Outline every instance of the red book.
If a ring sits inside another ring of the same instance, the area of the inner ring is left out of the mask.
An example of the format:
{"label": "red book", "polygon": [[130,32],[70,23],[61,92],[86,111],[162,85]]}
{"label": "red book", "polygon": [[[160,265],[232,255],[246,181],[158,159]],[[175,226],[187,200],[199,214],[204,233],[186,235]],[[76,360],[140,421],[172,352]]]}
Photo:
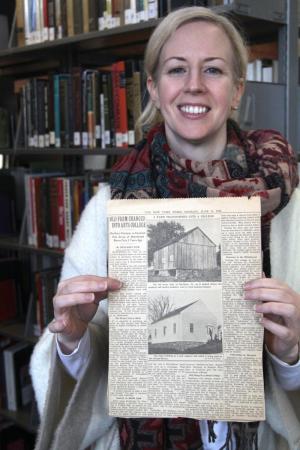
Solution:
{"label": "red book", "polygon": [[57,182],[57,198],[58,220],[58,227],[59,243],[59,247],[63,249],[66,247],[65,225],[65,216],[64,195],[64,184],[63,177],[58,177],[56,178]]}
{"label": "red book", "polygon": [[0,290],[1,294],[0,309],[0,321],[9,320],[13,319],[17,313],[17,298],[15,280],[11,278],[4,280],[0,280]]}
{"label": "red book", "polygon": [[115,138],[117,147],[128,147],[128,128],[127,109],[126,94],[125,61],[120,61],[112,64],[112,76],[113,98],[113,104],[115,127]]}
{"label": "red book", "polygon": [[57,178],[54,177],[49,180],[50,187],[49,185],[50,206],[49,211],[50,209],[50,231],[47,237],[47,246],[54,248],[60,248],[59,241],[59,228],[58,205],[58,185]]}

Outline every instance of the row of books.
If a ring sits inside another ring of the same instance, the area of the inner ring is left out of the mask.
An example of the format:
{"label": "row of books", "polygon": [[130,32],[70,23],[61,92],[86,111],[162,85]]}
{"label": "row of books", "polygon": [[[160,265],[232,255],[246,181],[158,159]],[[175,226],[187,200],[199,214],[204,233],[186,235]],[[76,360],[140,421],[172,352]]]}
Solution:
{"label": "row of books", "polygon": [[278,64],[278,60],[264,59],[256,59],[250,62],[247,67],[247,81],[267,82],[278,83],[279,81]]}
{"label": "row of books", "polygon": [[210,6],[230,4],[235,0],[16,0],[16,21],[17,41],[19,46],[32,44],[98,30],[102,30],[124,25],[142,22],[164,16],[174,9],[184,6],[190,6],[194,5],[205,6]]}
{"label": "row of books", "polygon": [[44,247],[56,249],[65,249],[69,243],[82,211],[88,201],[98,188],[103,185],[103,181],[92,180],[87,176],[65,176],[55,173],[41,174],[25,174],[25,181],[26,212],[27,224],[27,235],[29,245],[37,247]]}
{"label": "row of books", "polygon": [[14,90],[18,99],[22,131],[18,139],[20,146],[41,148],[46,147],[77,147],[91,149],[98,147],[125,147],[135,144],[141,137],[140,133],[134,129],[134,125],[142,110],[146,95],[143,85],[143,64],[141,60],[130,59],[126,61],[118,61],[109,66],[95,69],[86,69],[79,67],[73,67],[70,73],[49,74],[44,76],[26,79],[15,80]]}

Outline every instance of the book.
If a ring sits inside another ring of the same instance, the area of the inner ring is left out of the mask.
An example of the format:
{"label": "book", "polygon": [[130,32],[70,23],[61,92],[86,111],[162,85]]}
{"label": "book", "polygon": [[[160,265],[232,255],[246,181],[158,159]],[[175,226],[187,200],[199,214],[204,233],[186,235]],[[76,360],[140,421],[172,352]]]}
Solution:
{"label": "book", "polygon": [[128,131],[128,145],[135,145],[135,133],[134,129],[135,127],[134,106],[134,95],[135,97],[134,84],[133,76],[135,69],[135,62],[133,59],[125,61],[125,67],[126,89],[126,103],[127,109]]}
{"label": "book", "polygon": [[2,107],[0,107],[0,148],[8,148],[10,145],[10,141],[9,122],[9,114],[7,109]]}
{"label": "book", "polygon": [[88,30],[90,31],[94,31],[98,30],[98,26],[99,8],[99,0],[88,0],[89,5],[88,6]]}
{"label": "book", "polygon": [[34,274],[36,309],[36,325],[34,328],[36,335],[40,336],[45,328],[53,318],[53,298],[56,292],[59,279],[60,275],[60,268],[56,267],[57,268],[49,268],[39,271]]}
{"label": "book", "polygon": [[29,372],[29,362],[32,351],[32,346],[25,342],[19,342],[8,347],[3,351],[4,359],[5,378],[7,401],[7,409],[15,411],[29,404],[32,399],[32,387]]}
{"label": "book", "polygon": [[16,30],[15,28],[16,36],[17,46],[21,47],[25,45],[25,26],[24,9],[23,0],[16,0],[15,12],[16,16]]}
{"label": "book", "polygon": [[0,290],[1,294],[0,309],[0,321],[4,321],[11,320],[17,317],[19,312],[19,300],[18,295],[20,286],[19,285],[19,279],[18,274],[20,271],[20,265],[17,259],[11,258],[2,258],[0,261]]}
{"label": "book", "polygon": [[0,171],[0,207],[1,211],[0,220],[0,235],[5,236],[16,235],[17,231],[16,214],[16,190],[15,181],[13,175],[9,172],[4,169]]}
{"label": "book", "polygon": [[73,0],[74,4],[73,8],[74,16],[74,33],[77,34],[81,34],[83,31],[83,9],[82,0]]}
{"label": "book", "polygon": [[113,100],[114,121],[115,127],[115,139],[117,147],[128,147],[128,124],[127,115],[126,92],[125,61],[119,61],[112,64],[112,78]]}
{"label": "book", "polygon": [[49,30],[48,34],[49,36],[49,40],[51,41],[55,40],[56,24],[55,5],[55,0],[48,0],[48,22]]}
{"label": "book", "polygon": [[89,0],[82,0],[82,15],[83,29],[83,33],[88,33],[89,31]]}
{"label": "book", "polygon": [[6,383],[5,379],[5,375],[4,360],[3,351],[8,347],[13,344],[13,339],[9,337],[0,335],[0,408],[2,409],[6,409],[7,407]]}
{"label": "book", "polygon": [[74,27],[74,0],[66,0],[67,14],[67,34],[68,36],[72,36],[75,34]]}

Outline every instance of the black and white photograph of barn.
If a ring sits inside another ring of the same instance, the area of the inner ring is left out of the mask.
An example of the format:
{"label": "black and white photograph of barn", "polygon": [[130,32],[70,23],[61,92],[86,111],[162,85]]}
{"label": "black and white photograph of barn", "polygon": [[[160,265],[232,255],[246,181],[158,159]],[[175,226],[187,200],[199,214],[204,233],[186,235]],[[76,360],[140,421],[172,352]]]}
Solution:
{"label": "black and white photograph of barn", "polygon": [[153,292],[149,298],[149,341],[148,345],[150,354],[210,354],[222,352],[222,305],[219,291],[209,290],[176,292],[168,291],[168,293],[158,290]]}
{"label": "black and white photograph of barn", "polygon": [[148,277],[148,281],[152,282],[159,281],[186,281],[217,282],[221,281],[221,249],[220,240],[221,236],[220,223],[220,219],[203,219],[199,220],[162,221],[148,224],[148,262],[149,266]]}

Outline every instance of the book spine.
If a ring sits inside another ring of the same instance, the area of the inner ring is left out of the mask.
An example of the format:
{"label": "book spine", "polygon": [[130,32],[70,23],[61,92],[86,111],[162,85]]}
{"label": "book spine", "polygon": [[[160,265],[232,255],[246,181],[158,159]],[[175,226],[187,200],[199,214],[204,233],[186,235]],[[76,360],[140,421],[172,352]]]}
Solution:
{"label": "book spine", "polygon": [[98,0],[88,0],[89,4],[88,8],[89,18],[89,31],[96,31],[98,28]]}
{"label": "book spine", "polygon": [[65,237],[65,246],[67,247],[70,242],[72,235],[72,210],[71,205],[70,184],[70,180],[68,177],[64,177],[63,179],[63,183],[64,205],[64,215]]}
{"label": "book spine", "polygon": [[42,80],[36,79],[36,92],[37,124],[37,145],[40,149],[45,147],[45,99],[44,92],[45,84],[45,80]]}
{"label": "book spine", "polygon": [[73,0],[73,4],[74,24],[74,33],[77,34],[81,34],[83,31],[83,15],[82,4],[82,0]]}
{"label": "book spine", "polygon": [[20,47],[25,45],[25,18],[24,14],[25,6],[23,0],[16,0],[16,8],[15,6],[16,12],[16,27],[17,45]]}
{"label": "book spine", "polygon": [[55,22],[56,30],[55,35],[56,33],[56,38],[59,39],[63,37],[62,26],[61,4],[61,0],[55,0]]}
{"label": "book spine", "polygon": [[101,108],[101,117],[102,123],[101,127],[102,133],[102,144],[103,148],[108,147],[112,145],[112,139],[113,130],[114,126],[111,120],[110,108],[110,104],[109,99],[110,101],[113,92],[110,92],[109,79],[111,80],[111,72],[101,72],[101,90],[102,92],[100,97],[102,102]]}
{"label": "book spine", "polygon": [[37,247],[37,218],[36,203],[35,199],[36,195],[35,190],[35,185],[34,178],[32,175],[30,178],[30,194],[31,198],[32,214],[32,245],[36,247]]}
{"label": "book spine", "polygon": [[149,20],[153,19],[157,19],[158,17],[158,0],[148,0],[148,18]]}
{"label": "book spine", "polygon": [[136,23],[136,1],[134,0],[124,0],[124,24],[131,24]]}
{"label": "book spine", "polygon": [[33,234],[32,215],[32,208],[31,193],[30,180],[30,176],[29,174],[25,174],[24,179],[25,200],[26,206],[26,214],[27,234],[27,240],[29,245],[33,244],[32,232]]}
{"label": "book spine", "polygon": [[[140,117],[142,109],[141,90],[141,75],[139,70],[135,70],[133,73],[133,109],[134,123],[136,124],[139,117]],[[142,139],[142,134],[139,130],[135,129],[135,141],[138,142]]]}
{"label": "book spine", "polygon": [[55,142],[55,147],[60,149],[61,145],[61,120],[60,115],[61,117],[60,106],[60,76],[58,75],[54,75],[53,79],[54,83],[53,85],[54,93],[54,120]]}
{"label": "book spine", "polygon": [[112,65],[113,88],[114,108],[115,129],[116,147],[128,147],[128,127],[127,116],[126,93],[125,64],[124,61],[120,61]]}
{"label": "book spine", "polygon": [[7,405],[7,409],[13,411],[17,411],[18,407],[17,402],[17,397],[15,379],[15,375],[13,358],[13,354],[5,349],[4,354],[4,365],[5,373],[6,391]]}
{"label": "book spine", "polygon": [[48,13],[49,35],[49,40],[51,41],[55,40],[55,31],[56,27],[55,14],[55,0],[48,0]]}
{"label": "book spine", "polygon": [[75,147],[79,147],[81,145],[82,119],[82,99],[81,76],[81,68],[73,68],[71,76],[72,90],[72,96],[74,108],[73,109],[73,125],[74,129],[73,136],[73,143]]}
{"label": "book spine", "polygon": [[125,72],[126,84],[125,82],[126,90],[126,102],[127,108],[128,130],[128,145],[135,145],[134,118],[134,89],[133,82],[134,60],[129,60],[125,62]]}
{"label": "book spine", "polygon": [[89,0],[83,0],[82,3],[83,22],[83,33],[88,33],[89,31]]}
{"label": "book spine", "polygon": [[61,2],[61,14],[62,32],[62,37],[66,37],[68,34],[68,28],[67,9],[67,0],[60,0]]}
{"label": "book spine", "polygon": [[93,95],[92,91],[93,87],[92,80],[93,75],[94,74],[91,73],[87,74],[86,82],[86,86],[87,108],[87,120],[88,142],[88,148],[93,149],[91,148],[95,148],[95,118],[93,100]]}
{"label": "book spine", "polygon": [[34,78],[30,80],[31,100],[31,109],[32,115],[31,113],[32,121],[33,131],[32,133],[33,137],[33,141],[32,143],[33,147],[37,148],[38,146],[38,101],[37,84],[37,80],[38,79]]}
{"label": "book spine", "polygon": [[49,40],[49,23],[48,4],[48,0],[42,0],[43,2],[43,41],[45,41]]}
{"label": "book spine", "polygon": [[47,242],[49,247],[56,248],[60,248],[59,239],[59,228],[58,205],[58,182],[56,176],[49,179],[50,185],[50,221],[51,223],[49,237]]}
{"label": "book spine", "polygon": [[72,36],[75,34],[74,31],[74,0],[65,0],[67,1],[66,5],[67,9],[67,34],[68,36]]}
{"label": "book spine", "polygon": [[44,80],[43,92],[44,98],[44,112],[45,122],[44,139],[45,147],[50,147],[50,141],[49,122],[49,80]]}
{"label": "book spine", "polygon": [[58,223],[59,243],[59,247],[63,249],[65,249],[66,245],[65,226],[65,222],[64,203],[64,188],[63,177],[58,177],[57,180],[58,195],[57,196],[58,218]]}

